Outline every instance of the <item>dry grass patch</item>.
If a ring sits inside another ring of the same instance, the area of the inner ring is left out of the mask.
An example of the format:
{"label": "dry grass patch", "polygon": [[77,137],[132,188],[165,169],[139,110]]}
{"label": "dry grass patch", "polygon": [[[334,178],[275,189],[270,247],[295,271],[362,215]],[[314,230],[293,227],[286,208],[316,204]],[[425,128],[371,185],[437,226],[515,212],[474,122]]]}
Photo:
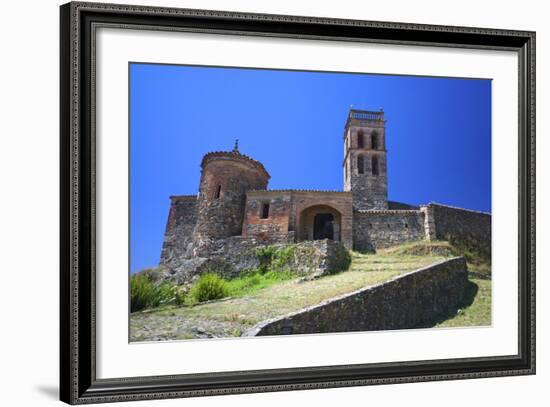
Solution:
{"label": "dry grass patch", "polygon": [[375,254],[352,253],[352,262],[348,271],[310,281],[303,281],[296,279],[279,282],[242,297],[188,307],[170,307],[131,315],[131,326],[132,340],[170,339],[185,338],[194,333],[189,331],[194,326],[206,326],[211,336],[236,336],[260,321],[280,316],[318,303],[327,299],[354,291],[361,288],[381,283],[399,275],[428,265],[443,259],[443,256],[425,254],[421,256],[403,254],[392,249],[382,250]]}

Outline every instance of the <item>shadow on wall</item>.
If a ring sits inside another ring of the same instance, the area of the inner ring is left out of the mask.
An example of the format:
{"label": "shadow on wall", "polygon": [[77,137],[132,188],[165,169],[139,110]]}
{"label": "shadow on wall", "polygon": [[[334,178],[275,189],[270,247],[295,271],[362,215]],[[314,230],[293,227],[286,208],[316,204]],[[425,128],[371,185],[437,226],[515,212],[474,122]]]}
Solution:
{"label": "shadow on wall", "polygon": [[437,315],[432,319],[423,321],[423,322],[415,326],[414,328],[431,328],[457,315],[459,310],[466,308],[472,304],[479,290],[479,286],[471,281],[468,281],[464,296],[461,302],[460,302],[453,307],[449,309],[445,312]]}

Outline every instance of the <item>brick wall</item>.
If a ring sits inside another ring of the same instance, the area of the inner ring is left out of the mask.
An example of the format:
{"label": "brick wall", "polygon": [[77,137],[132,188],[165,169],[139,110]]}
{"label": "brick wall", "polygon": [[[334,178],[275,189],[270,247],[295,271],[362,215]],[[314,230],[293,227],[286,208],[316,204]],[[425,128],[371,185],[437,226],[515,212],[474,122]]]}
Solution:
{"label": "brick wall", "polygon": [[353,244],[353,235],[352,224],[353,220],[352,197],[350,192],[330,191],[292,191],[292,205],[289,229],[296,231],[297,240],[307,240],[307,230],[311,221],[308,217],[308,213],[316,207],[322,212],[321,207],[327,207],[338,212],[339,216],[340,226],[339,236],[342,243],[347,249],[351,249]]}
{"label": "brick wall", "polygon": [[[287,235],[289,228],[291,205],[291,193],[284,193],[268,191],[251,191],[247,195],[244,224],[243,225],[243,237],[253,237],[261,241],[269,240],[278,235]],[[263,205],[269,205],[266,218],[262,218]]]}

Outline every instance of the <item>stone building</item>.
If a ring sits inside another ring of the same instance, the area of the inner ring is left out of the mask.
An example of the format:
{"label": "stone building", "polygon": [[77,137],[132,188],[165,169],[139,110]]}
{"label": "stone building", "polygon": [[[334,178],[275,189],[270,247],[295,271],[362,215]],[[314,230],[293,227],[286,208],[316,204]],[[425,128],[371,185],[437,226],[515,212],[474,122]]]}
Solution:
{"label": "stone building", "polygon": [[207,258],[213,253],[234,253],[242,249],[260,245],[328,239],[340,242],[348,250],[370,251],[415,240],[454,239],[490,252],[491,214],[444,206],[432,203],[421,207],[388,201],[387,154],[384,112],[351,109],[344,126],[343,143],[343,191],[297,190],[268,190],[270,175],[261,163],[241,153],[236,145],[232,151],[207,153],[201,163],[202,171],[198,195],[171,196],[171,203],[161,256],[161,264],[174,268],[184,260],[200,257]]}

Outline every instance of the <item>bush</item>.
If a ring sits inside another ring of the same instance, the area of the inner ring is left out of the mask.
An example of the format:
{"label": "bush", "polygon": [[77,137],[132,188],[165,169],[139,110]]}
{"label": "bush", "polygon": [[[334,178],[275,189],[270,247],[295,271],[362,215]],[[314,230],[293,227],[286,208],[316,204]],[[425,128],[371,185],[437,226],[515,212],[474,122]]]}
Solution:
{"label": "bush", "polygon": [[147,308],[152,308],[173,303],[182,302],[181,294],[177,286],[166,282],[162,283],[158,283],[152,280],[150,276],[146,274],[138,274],[130,277],[130,311],[135,312]]}
{"label": "bush", "polygon": [[256,250],[256,255],[260,264],[258,269],[260,273],[264,274],[271,270],[284,271],[288,266],[295,254],[295,246],[293,245],[281,246],[283,247],[268,246],[262,247]]}
{"label": "bush", "polygon": [[194,302],[202,302],[210,300],[220,299],[229,296],[229,291],[228,286],[226,280],[225,280],[214,273],[208,272],[200,276],[198,280],[194,283],[189,292],[189,297]]}
{"label": "bush", "polygon": [[256,249],[256,255],[259,261],[259,272],[263,273],[267,272],[271,266],[272,261],[275,253],[275,248],[272,246],[267,246]]}
{"label": "bush", "polygon": [[293,258],[295,254],[295,245],[289,245],[277,249],[272,257],[272,269],[278,271],[282,271],[287,269],[289,264]]}

